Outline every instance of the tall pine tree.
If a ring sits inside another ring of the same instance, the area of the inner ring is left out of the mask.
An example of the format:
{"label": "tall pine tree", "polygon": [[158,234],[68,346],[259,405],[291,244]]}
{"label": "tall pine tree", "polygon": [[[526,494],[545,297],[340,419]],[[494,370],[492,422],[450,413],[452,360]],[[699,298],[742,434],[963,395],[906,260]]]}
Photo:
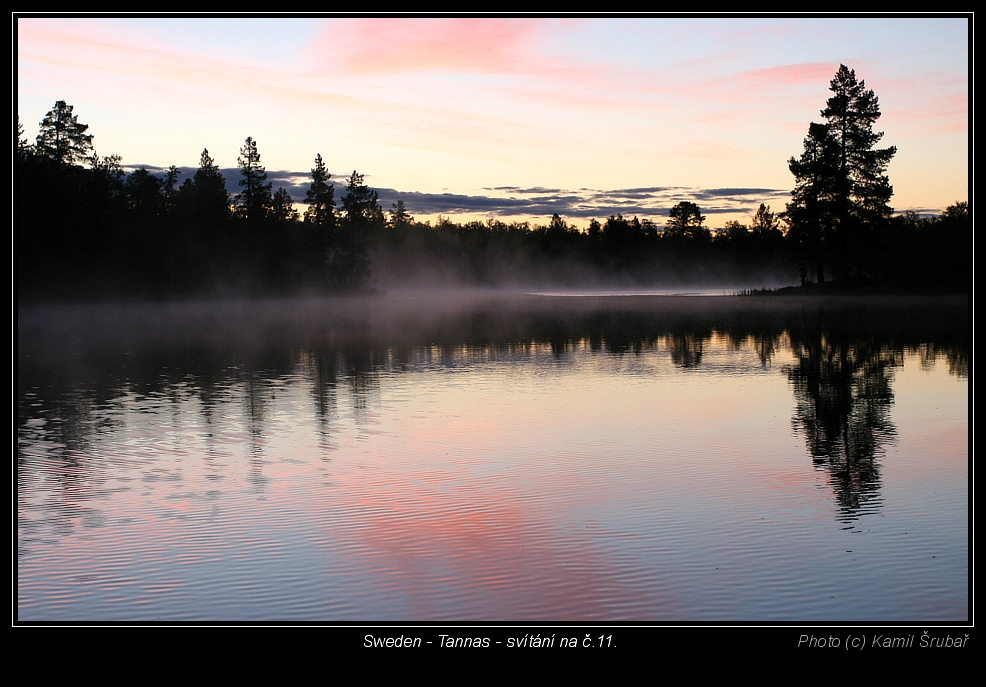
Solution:
{"label": "tall pine tree", "polygon": [[795,177],[796,185],[784,216],[791,227],[790,234],[801,247],[803,257],[815,264],[819,281],[824,281],[824,263],[830,262],[847,276],[862,271],[875,249],[877,230],[890,216],[892,209],[888,203],[894,191],[885,172],[896,151],[896,147],[874,148],[884,135],[872,129],[881,114],[878,97],[847,67],[842,64],[830,84],[832,94],[821,113],[826,120],[824,124],[811,123],[801,157],[789,159],[789,169]]}
{"label": "tall pine tree", "polygon": [[829,86],[834,95],[827,101],[827,107],[820,112],[826,120],[829,133],[836,148],[839,166],[837,192],[839,223],[845,225],[851,222],[872,224],[888,218],[893,210],[888,203],[893,193],[893,189],[886,174],[886,168],[896,152],[896,147],[877,149],[873,147],[883,138],[883,132],[873,132],[873,125],[881,115],[878,99],[873,90],[866,90],[864,81],[856,79],[855,72],[842,64]]}

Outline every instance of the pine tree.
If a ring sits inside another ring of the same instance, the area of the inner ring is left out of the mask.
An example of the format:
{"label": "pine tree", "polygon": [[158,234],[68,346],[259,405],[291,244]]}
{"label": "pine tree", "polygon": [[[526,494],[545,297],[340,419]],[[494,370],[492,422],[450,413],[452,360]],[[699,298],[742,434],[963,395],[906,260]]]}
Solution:
{"label": "pine tree", "polygon": [[353,291],[365,288],[370,276],[369,242],[384,226],[384,216],[378,201],[378,194],[363,183],[364,177],[354,170],[347,184],[347,195],[342,199],[344,214],[338,230],[336,239],[330,247],[328,259],[331,280],[338,289],[345,291]]}
{"label": "pine tree", "polygon": [[33,153],[32,149],[24,135],[24,129],[18,117],[16,140],[17,153],[19,162],[25,160]]}
{"label": "pine tree", "polygon": [[833,94],[821,112],[826,124],[811,123],[801,158],[789,160],[789,168],[797,180],[785,216],[791,228],[789,234],[800,246],[805,259],[815,262],[819,281],[824,281],[824,262],[831,261],[836,269],[848,275],[859,272],[876,250],[878,229],[890,217],[892,210],[888,203],[894,191],[886,175],[886,167],[897,151],[895,147],[879,149],[873,147],[883,138],[883,132],[873,132],[873,125],[881,115],[877,96],[846,65],[841,65],[829,86]]}
{"label": "pine tree", "polygon": [[298,213],[294,206],[294,202],[289,192],[285,188],[281,187],[273,194],[272,201],[271,215],[274,220],[280,222],[293,222],[298,220]]}
{"label": "pine tree", "polygon": [[364,176],[359,174],[354,170],[347,184],[347,194],[343,199],[343,208],[346,221],[359,231],[372,230],[383,225],[383,213],[378,201],[378,195],[376,191],[371,189],[364,184]]}
{"label": "pine tree", "polygon": [[235,197],[238,203],[238,213],[247,219],[255,221],[263,219],[269,215],[272,209],[272,184],[266,181],[267,177],[265,169],[260,163],[260,155],[258,151],[256,142],[248,136],[237,160],[243,178],[238,183],[244,190]]}
{"label": "pine tree", "polygon": [[329,183],[330,175],[320,154],[316,154],[315,165],[311,170],[312,180],[310,187],[306,194],[305,202],[309,205],[305,213],[305,221],[316,226],[321,234],[327,238],[331,236],[336,225],[334,191],[334,186]]}
{"label": "pine tree", "polygon": [[780,237],[779,222],[775,215],[767,205],[761,203],[753,218],[750,229],[757,236],[768,240]]}
{"label": "pine tree", "polygon": [[887,166],[896,153],[896,147],[877,149],[873,148],[883,137],[883,132],[873,132],[873,125],[881,115],[878,99],[873,90],[865,90],[865,81],[857,80],[854,71],[842,64],[829,86],[834,95],[827,101],[827,107],[820,112],[827,121],[827,128],[838,153],[839,173],[837,191],[837,211],[840,224],[861,223],[873,224],[889,217],[892,211],[888,203],[894,192],[885,173]]}
{"label": "pine tree", "polygon": [[225,222],[229,216],[229,195],[225,186],[225,179],[206,148],[202,150],[199,166],[192,178],[186,180],[180,187],[177,198],[177,204],[183,214],[187,215],[192,222],[208,227],[213,228]]}
{"label": "pine tree", "polygon": [[812,122],[803,144],[804,150],[799,159],[790,158],[788,165],[797,182],[784,214],[789,226],[788,236],[800,249],[802,258],[814,264],[819,282],[824,282],[824,264],[827,258],[836,222],[835,213],[839,171],[837,149],[827,127],[823,124]]}
{"label": "pine tree", "polygon": [[702,214],[698,205],[688,201],[682,201],[675,205],[669,212],[669,218],[666,223],[666,236],[701,238],[708,236],[708,230],[703,226],[706,218]]}
{"label": "pine tree", "polygon": [[408,213],[403,200],[399,200],[393,204],[390,212],[390,216],[388,225],[393,228],[398,230],[406,228],[414,222],[414,218]]}
{"label": "pine tree", "polygon": [[37,153],[54,160],[60,164],[77,165],[91,158],[93,154],[92,135],[86,133],[89,125],[79,124],[77,116],[73,116],[73,106],[67,105],[65,101],[57,101],[52,110],[48,112],[40,124],[35,149]]}
{"label": "pine tree", "polygon": [[178,191],[177,179],[181,173],[175,165],[172,165],[167,169],[165,178],[162,184],[162,192],[164,197],[163,206],[163,213],[168,216],[175,211],[177,203]]}

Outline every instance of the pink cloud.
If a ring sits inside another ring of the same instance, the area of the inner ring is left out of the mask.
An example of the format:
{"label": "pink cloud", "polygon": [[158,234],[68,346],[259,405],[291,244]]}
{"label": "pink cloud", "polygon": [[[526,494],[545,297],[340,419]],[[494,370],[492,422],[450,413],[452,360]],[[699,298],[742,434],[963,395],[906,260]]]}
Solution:
{"label": "pink cloud", "polygon": [[708,78],[685,79],[677,83],[674,88],[676,97],[706,105],[696,120],[709,122],[727,120],[739,116],[762,116],[751,113],[768,113],[770,117],[779,116],[783,119],[789,112],[804,110],[809,118],[823,107],[829,94],[829,83],[838,68],[838,64],[822,63],[800,63],[746,71],[724,72]]}
{"label": "pink cloud", "polygon": [[394,19],[390,18],[366,18],[334,21],[327,24],[322,37],[311,47],[315,52],[334,61],[338,59],[345,71],[352,74],[434,71],[482,73],[528,73],[536,69],[531,60],[541,43],[542,21],[529,19],[431,18]]}
{"label": "pink cloud", "polygon": [[45,84],[46,89],[60,82],[85,92],[87,97],[113,103],[157,102],[162,93],[169,93],[170,100],[213,106],[223,106],[242,96],[260,91],[289,101],[319,99],[335,105],[353,105],[354,97],[310,90],[305,84],[284,77],[281,71],[263,64],[220,58],[204,53],[189,52],[146,36],[132,36],[119,31],[117,25],[85,20],[41,19],[20,19],[18,23],[18,65],[23,84]]}
{"label": "pink cloud", "polygon": [[[929,72],[916,77],[885,79],[887,97],[880,100],[884,117],[880,122],[891,122],[905,126],[915,132],[930,133],[967,133],[970,115],[968,95],[968,80],[951,74],[936,72]],[[887,102],[894,102],[894,107],[887,108]],[[877,90],[878,97],[883,89]]]}
{"label": "pink cloud", "polygon": [[[453,92],[461,94],[462,89],[475,89],[476,98],[541,107],[549,103],[554,106],[585,108],[609,111],[616,107],[632,108],[653,106],[654,85],[652,72],[632,72],[603,63],[585,61],[573,56],[554,53],[552,46],[559,33],[577,30],[581,25],[578,20],[506,19],[455,18],[451,19],[400,19],[366,18],[328,22],[318,40],[308,47],[309,55],[337,70],[340,75],[351,77],[404,74],[448,74],[514,78],[495,81],[490,79],[457,83]],[[445,89],[433,83],[426,86],[440,95]]]}
{"label": "pink cloud", "polygon": [[839,64],[831,63],[800,63],[747,71],[739,77],[747,86],[755,87],[760,86],[772,87],[778,84],[786,86],[795,85],[821,85],[822,88],[827,89],[829,83],[839,68]]}
{"label": "pink cloud", "polygon": [[35,19],[18,21],[18,57],[23,60],[33,60],[45,64],[66,66],[103,72],[115,72],[122,73],[148,71],[166,73],[174,56],[162,46],[149,45],[146,41],[139,43],[115,36],[104,25],[85,21]]}

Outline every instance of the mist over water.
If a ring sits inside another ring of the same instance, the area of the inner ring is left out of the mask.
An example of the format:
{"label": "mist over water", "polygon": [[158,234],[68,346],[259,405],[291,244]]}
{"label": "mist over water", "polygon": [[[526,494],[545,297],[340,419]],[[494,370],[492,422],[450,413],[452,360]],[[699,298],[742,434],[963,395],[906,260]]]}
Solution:
{"label": "mist over water", "polygon": [[389,296],[26,308],[18,313],[18,618],[64,620],[576,620],[619,621],[829,620],[908,621],[963,620],[968,617],[968,313],[966,299],[684,297],[555,291],[548,295],[406,292]]}

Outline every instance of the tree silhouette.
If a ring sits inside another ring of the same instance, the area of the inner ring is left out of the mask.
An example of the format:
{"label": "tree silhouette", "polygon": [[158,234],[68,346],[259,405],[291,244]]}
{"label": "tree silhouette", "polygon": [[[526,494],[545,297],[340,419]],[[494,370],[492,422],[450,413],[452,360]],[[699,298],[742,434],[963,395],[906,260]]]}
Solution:
{"label": "tree silhouette", "polygon": [[721,231],[717,236],[724,236],[730,241],[737,242],[744,241],[749,236],[749,228],[736,220],[728,220]]}
{"label": "tree silhouette", "polygon": [[799,248],[804,259],[814,263],[819,282],[824,282],[824,265],[836,220],[835,213],[838,173],[837,150],[827,126],[812,122],[804,142],[804,150],[800,158],[789,158],[788,166],[795,178],[796,184],[784,215],[790,227],[788,236]]}
{"label": "tree silhouette", "polygon": [[182,173],[174,164],[167,169],[165,178],[162,183],[161,189],[164,198],[162,207],[164,215],[170,215],[176,208],[179,189],[177,182],[178,176]]}
{"label": "tree silhouette", "polygon": [[141,167],[127,176],[124,182],[124,190],[129,211],[139,219],[146,219],[160,214],[164,198],[162,192],[162,180],[149,173],[145,167]]}
{"label": "tree silhouette", "polygon": [[18,116],[16,140],[17,153],[19,161],[24,161],[33,151],[27,140],[24,136],[24,130]]}
{"label": "tree silhouette", "polygon": [[346,221],[354,225],[361,225],[365,229],[371,229],[383,223],[383,213],[379,205],[377,192],[364,185],[364,176],[359,174],[354,170],[347,184],[347,193],[343,200],[343,209]]}
{"label": "tree silhouette", "polygon": [[768,239],[780,237],[779,221],[767,205],[761,203],[753,218],[750,229],[756,235]]}
{"label": "tree silhouette", "polygon": [[312,181],[306,195],[305,203],[309,205],[305,213],[304,221],[313,224],[326,238],[330,237],[336,225],[334,191],[334,185],[328,182],[331,177],[324,163],[321,155],[317,154],[315,160],[315,166],[311,169]]}
{"label": "tree silhouette", "polygon": [[392,210],[390,211],[389,226],[395,229],[403,229],[414,222],[414,218],[407,211],[403,200],[399,200],[392,205]]}
{"label": "tree silhouette", "polygon": [[281,187],[273,196],[272,201],[271,215],[276,221],[285,222],[292,222],[298,220],[298,212],[294,207],[294,203],[289,193],[285,188]]}
{"label": "tree silhouette", "polygon": [[89,159],[96,187],[101,189],[101,193],[113,198],[118,197],[123,194],[124,181],[126,175],[123,169],[121,156],[117,154],[109,155],[101,158],[95,151]]}
{"label": "tree silhouette", "polygon": [[342,202],[344,213],[339,229],[337,238],[330,247],[328,257],[331,281],[336,288],[345,291],[359,290],[365,287],[370,276],[368,241],[378,233],[384,226],[383,212],[379,204],[377,192],[366,186],[363,181],[364,177],[354,170],[347,184],[347,193]]}
{"label": "tree silhouette", "polygon": [[265,169],[260,163],[260,155],[258,151],[256,142],[251,137],[247,137],[237,160],[242,176],[239,184],[244,190],[235,197],[238,203],[238,211],[245,219],[254,221],[261,220],[268,216],[271,211],[273,203],[272,196],[272,184],[266,181],[267,177]]}
{"label": "tree silhouette", "polygon": [[854,71],[842,64],[829,86],[834,94],[827,102],[827,107],[820,113],[826,118],[828,129],[839,155],[838,214],[840,223],[846,224],[852,221],[874,223],[889,217],[892,211],[887,203],[894,192],[885,173],[887,165],[896,153],[896,148],[873,149],[885,134],[873,131],[873,124],[881,115],[878,99],[873,90],[865,90],[865,81],[857,80]]}
{"label": "tree silhouette", "polygon": [[187,179],[180,187],[177,202],[182,211],[194,221],[213,228],[227,220],[229,216],[229,195],[225,186],[225,180],[207,149],[202,150],[199,167],[191,179]]}
{"label": "tree silhouette", "polygon": [[896,151],[895,147],[875,149],[884,133],[873,131],[873,125],[881,115],[877,96],[846,65],[841,65],[829,86],[833,94],[821,112],[826,124],[811,124],[801,159],[789,159],[789,167],[796,179],[796,186],[786,213],[795,239],[801,246],[806,258],[815,261],[820,281],[824,281],[823,262],[834,257],[846,273],[854,273],[874,249],[877,229],[890,217],[892,210],[888,203],[894,191],[885,172]]}
{"label": "tree silhouette", "polygon": [[65,101],[58,101],[41,122],[35,148],[37,153],[54,160],[60,164],[77,165],[90,158],[93,153],[92,140],[93,136],[86,133],[89,125],[79,124],[77,116],[73,116],[73,106],[67,105]]}
{"label": "tree silhouette", "polygon": [[682,201],[675,205],[669,212],[669,218],[666,224],[666,233],[671,236],[684,237],[701,237],[708,234],[708,230],[702,227],[706,218],[702,215],[698,205],[688,201]]}

